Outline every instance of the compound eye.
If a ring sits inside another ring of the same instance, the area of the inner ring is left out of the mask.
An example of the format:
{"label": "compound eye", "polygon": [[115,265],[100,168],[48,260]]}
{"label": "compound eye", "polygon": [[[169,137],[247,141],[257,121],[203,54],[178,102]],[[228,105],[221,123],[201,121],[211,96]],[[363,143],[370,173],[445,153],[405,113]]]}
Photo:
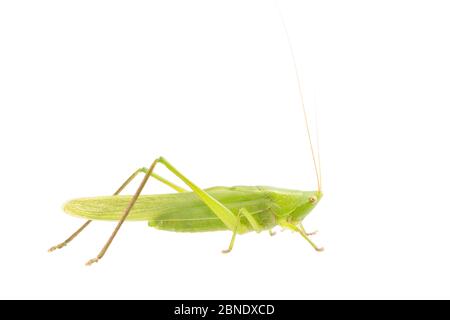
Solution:
{"label": "compound eye", "polygon": [[310,198],[308,199],[310,203],[315,203],[317,201],[317,197],[315,196],[310,196],[312,197],[308,197]]}

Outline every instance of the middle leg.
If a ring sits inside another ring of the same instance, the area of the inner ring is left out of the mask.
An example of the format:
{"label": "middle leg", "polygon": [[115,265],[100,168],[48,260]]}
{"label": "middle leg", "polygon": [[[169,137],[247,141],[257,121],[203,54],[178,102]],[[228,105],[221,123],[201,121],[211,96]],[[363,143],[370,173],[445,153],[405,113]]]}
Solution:
{"label": "middle leg", "polygon": [[237,233],[241,224],[240,220],[242,216],[244,216],[250,224],[255,231],[259,233],[262,229],[262,227],[256,220],[248,210],[244,208],[241,208],[238,213],[236,220],[236,225],[233,231],[232,239],[231,240],[228,249],[221,251],[224,253],[228,253],[232,251]]}

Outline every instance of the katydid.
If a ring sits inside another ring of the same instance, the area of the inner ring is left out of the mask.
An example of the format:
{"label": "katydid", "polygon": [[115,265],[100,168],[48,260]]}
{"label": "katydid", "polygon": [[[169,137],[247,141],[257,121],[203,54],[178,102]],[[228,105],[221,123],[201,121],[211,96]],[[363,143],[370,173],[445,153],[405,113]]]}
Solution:
{"label": "katydid", "polygon": [[[312,242],[302,223],[304,219],[322,198],[320,167],[319,157],[315,153],[312,142],[306,110],[304,104],[300,79],[288,34],[283,21],[293,60],[297,79],[304,119],[317,181],[317,190],[311,191],[301,191],[262,186],[245,186],[201,188],[196,185],[164,158],[160,157],[153,161],[149,167],[136,170],[120,187],[112,196],[106,196],[74,199],[66,203],[63,210],[69,214],[88,219],[80,228],[65,241],[49,249],[50,253],[65,246],[79,234],[94,220],[101,220],[118,221],[115,229],[97,257],[88,261],[85,265],[90,265],[100,260],[105,254],[117,233],[125,221],[147,221],[149,226],[157,229],[178,232],[203,232],[229,230],[233,232],[228,248],[222,252],[227,253],[233,249],[236,235],[254,231],[259,232],[266,230],[273,234],[272,229],[276,226],[291,230],[299,234],[317,251],[324,250]],[[172,188],[177,193],[148,195],[140,195],[150,176]],[[157,164],[163,165],[190,189],[183,188],[154,173],[154,169]],[[145,175],[134,195],[119,195],[130,182],[141,173]]]}

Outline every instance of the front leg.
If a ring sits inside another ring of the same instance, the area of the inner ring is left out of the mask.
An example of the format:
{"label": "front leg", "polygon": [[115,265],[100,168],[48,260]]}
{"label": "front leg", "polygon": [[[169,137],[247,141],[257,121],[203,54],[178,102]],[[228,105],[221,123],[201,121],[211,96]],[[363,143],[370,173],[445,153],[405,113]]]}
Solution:
{"label": "front leg", "polygon": [[316,230],[312,232],[307,232],[304,227],[302,223],[301,221],[298,226],[307,236],[312,236],[317,234],[319,232]]}
{"label": "front leg", "polygon": [[308,236],[304,231],[295,225],[290,223],[286,221],[280,221],[280,226],[291,230],[297,232],[306,240],[307,240],[310,245],[317,251],[320,251],[318,252],[325,250],[321,247],[318,247]]}

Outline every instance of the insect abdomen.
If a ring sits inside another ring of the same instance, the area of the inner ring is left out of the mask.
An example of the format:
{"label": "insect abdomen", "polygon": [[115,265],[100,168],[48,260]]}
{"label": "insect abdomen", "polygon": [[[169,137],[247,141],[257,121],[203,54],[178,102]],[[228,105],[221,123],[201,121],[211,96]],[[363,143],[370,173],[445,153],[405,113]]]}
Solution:
{"label": "insect abdomen", "polygon": [[[211,212],[212,214],[207,217],[195,219],[184,218],[176,219],[162,216],[156,219],[148,220],[149,227],[150,226],[161,230],[179,232],[203,232],[228,230],[224,223]],[[269,206],[265,206],[264,209],[254,209],[249,211],[261,227],[264,230],[273,228],[276,224],[276,218]],[[241,216],[241,219],[242,233],[253,231],[255,231],[245,217]],[[237,215],[238,209],[228,207],[231,211]]]}

